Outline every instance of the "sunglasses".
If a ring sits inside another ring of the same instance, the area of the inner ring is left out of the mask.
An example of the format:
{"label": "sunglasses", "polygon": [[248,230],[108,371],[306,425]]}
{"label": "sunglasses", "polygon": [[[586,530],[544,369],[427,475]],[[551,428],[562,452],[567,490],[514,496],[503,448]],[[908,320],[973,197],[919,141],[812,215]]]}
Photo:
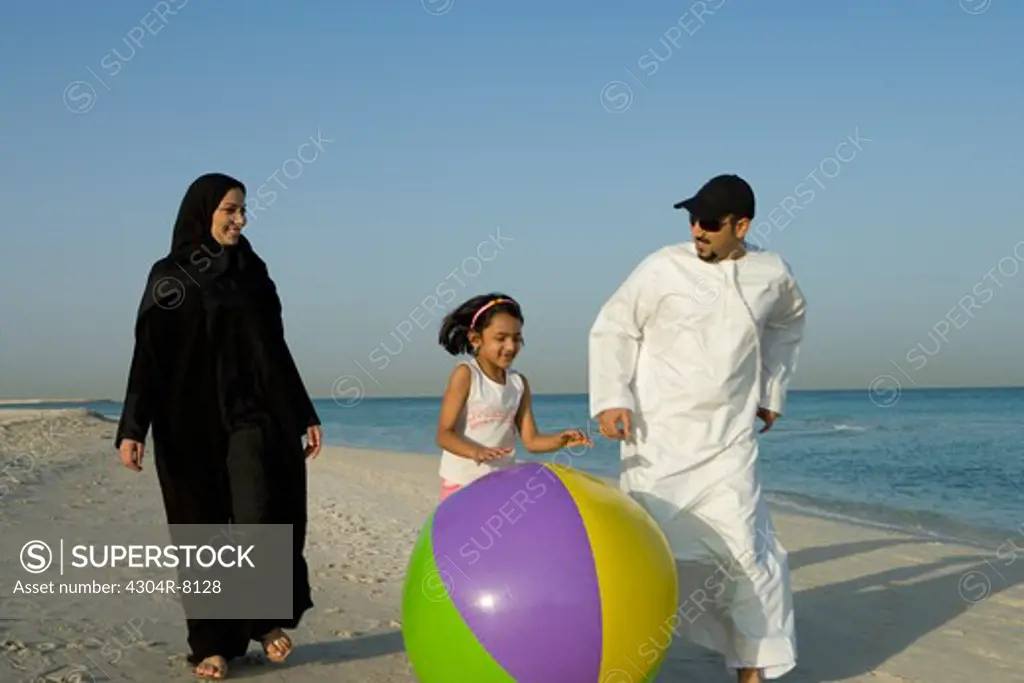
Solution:
{"label": "sunglasses", "polygon": [[689,217],[690,225],[699,225],[704,232],[714,233],[721,231],[725,222],[721,219],[701,219],[690,213]]}

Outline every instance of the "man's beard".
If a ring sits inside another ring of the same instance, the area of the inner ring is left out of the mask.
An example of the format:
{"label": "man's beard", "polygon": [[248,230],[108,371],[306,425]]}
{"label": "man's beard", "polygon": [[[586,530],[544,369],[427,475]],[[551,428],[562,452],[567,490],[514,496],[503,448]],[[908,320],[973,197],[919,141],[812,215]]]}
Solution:
{"label": "man's beard", "polygon": [[710,249],[710,243],[696,239],[694,241],[704,247],[706,247],[710,250],[703,252],[699,249],[695,250],[697,255],[702,261],[709,263],[718,263],[724,260],[728,260],[738,258],[744,256],[746,252],[744,241],[735,242],[731,247],[727,245],[723,247],[723,251],[720,253]]}
{"label": "man's beard", "polygon": [[[719,256],[713,251],[702,252],[698,248],[697,253],[698,257],[703,261],[708,262],[716,262],[719,260]],[[708,246],[708,243],[700,240],[694,240],[699,244],[706,247]]]}

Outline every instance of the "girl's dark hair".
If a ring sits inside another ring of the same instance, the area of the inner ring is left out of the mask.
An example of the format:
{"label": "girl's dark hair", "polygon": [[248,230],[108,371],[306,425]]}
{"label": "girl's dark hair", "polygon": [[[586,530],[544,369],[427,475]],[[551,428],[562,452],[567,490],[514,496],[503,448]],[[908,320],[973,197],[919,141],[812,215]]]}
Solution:
{"label": "girl's dark hair", "polygon": [[[485,329],[496,314],[503,313],[510,315],[524,323],[524,318],[519,304],[510,297],[502,293],[494,292],[489,294],[477,296],[467,300],[446,316],[442,324],[439,336],[439,342],[449,354],[456,356],[462,353],[471,353],[472,349],[469,339],[470,330],[480,333]],[[474,324],[473,318],[481,308],[493,301],[498,301],[484,310],[476,319]]]}

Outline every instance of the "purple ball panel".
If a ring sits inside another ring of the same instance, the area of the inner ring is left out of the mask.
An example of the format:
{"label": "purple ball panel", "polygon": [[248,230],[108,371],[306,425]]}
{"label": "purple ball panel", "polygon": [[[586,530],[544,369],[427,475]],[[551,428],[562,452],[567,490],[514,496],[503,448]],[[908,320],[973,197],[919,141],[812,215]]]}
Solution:
{"label": "purple ball panel", "polygon": [[518,683],[594,683],[599,677],[602,655],[601,605],[596,570],[588,535],[573,498],[556,474],[541,463],[525,463],[487,475],[452,495],[437,507],[432,533],[435,559],[455,606],[482,646]]}

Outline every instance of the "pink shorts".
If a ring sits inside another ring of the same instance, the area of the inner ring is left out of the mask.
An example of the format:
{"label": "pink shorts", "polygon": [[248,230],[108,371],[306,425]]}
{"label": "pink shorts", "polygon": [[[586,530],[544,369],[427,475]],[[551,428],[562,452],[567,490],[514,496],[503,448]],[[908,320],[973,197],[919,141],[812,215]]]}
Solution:
{"label": "pink shorts", "polygon": [[449,482],[446,480],[442,479],[440,500],[444,500],[453,493],[461,488],[461,485]]}

